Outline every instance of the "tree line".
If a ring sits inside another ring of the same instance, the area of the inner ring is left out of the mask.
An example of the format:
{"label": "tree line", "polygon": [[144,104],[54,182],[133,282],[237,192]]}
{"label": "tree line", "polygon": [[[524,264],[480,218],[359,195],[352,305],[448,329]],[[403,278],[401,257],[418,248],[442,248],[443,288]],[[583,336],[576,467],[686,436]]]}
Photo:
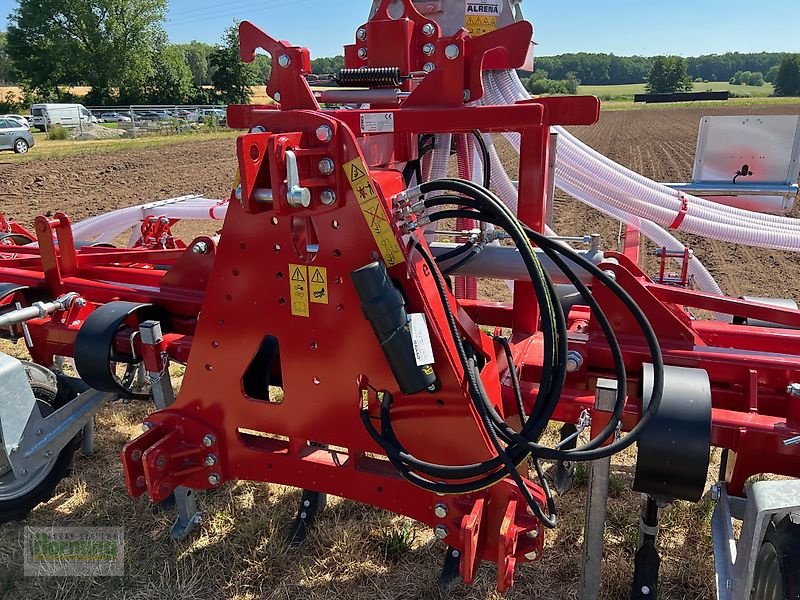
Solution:
{"label": "tree line", "polygon": [[[68,90],[73,86],[89,86],[88,94],[80,99],[89,105],[118,104],[180,104],[247,103],[251,95],[250,86],[266,82],[272,66],[267,56],[259,55],[251,65],[239,60],[237,26],[227,27],[219,43],[213,45],[196,41],[186,44],[170,44],[164,29],[168,0],[19,0],[18,7],[9,15],[7,32],[0,32],[0,83],[20,85],[25,95],[24,103],[35,101],[68,101],[76,98]],[[14,99],[1,99],[7,104]]]}
{"label": "tree line", "polygon": [[[536,58],[537,70],[545,70],[551,80],[565,80],[570,73],[585,85],[614,85],[642,83],[646,81],[658,57],[630,56],[618,56],[613,54],[591,53],[571,53],[555,56],[545,56]],[[729,81],[736,73],[745,71],[760,72],[766,76],[770,69],[780,64],[786,53],[746,53],[730,52],[723,54],[716,54],[685,58],[688,76],[694,80],[709,81]]]}

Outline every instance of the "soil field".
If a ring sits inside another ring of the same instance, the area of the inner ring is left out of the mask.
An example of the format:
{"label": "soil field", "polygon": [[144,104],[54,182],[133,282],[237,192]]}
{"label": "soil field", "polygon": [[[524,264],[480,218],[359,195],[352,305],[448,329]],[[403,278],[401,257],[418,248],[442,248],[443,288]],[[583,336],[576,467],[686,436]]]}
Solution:
{"label": "soil field", "polygon": [[[97,416],[97,447],[94,456],[77,458],[76,473],[59,484],[55,498],[35,511],[26,524],[37,526],[123,526],[126,538],[126,576],[119,578],[29,578],[22,576],[22,524],[0,526],[0,599],[72,598],[125,599],[188,598],[287,599],[426,599],[439,597],[435,581],[444,550],[428,529],[391,514],[333,498],[306,544],[300,548],[287,547],[283,537],[299,501],[298,490],[265,484],[239,483],[199,497],[205,516],[200,533],[187,543],[177,545],[166,538],[171,514],[153,514],[145,499],[130,500],[125,493],[117,454],[126,440],[138,434],[148,406],[114,404]],[[36,215],[64,210],[75,220],[124,206],[189,193],[202,193],[213,198],[227,196],[236,166],[233,139],[184,143],[134,151],[8,164],[0,156],[0,211],[29,225]],[[617,161],[657,180],[683,181],[690,177],[698,124],[702,115],[731,113],[725,109],[691,108],[604,112],[597,127],[575,129],[576,135]],[[707,497],[698,504],[679,503],[664,511],[660,598],[671,600],[709,600],[715,597],[709,526],[712,503]],[[562,520],[557,530],[547,534],[543,560],[519,569],[516,586],[506,598],[556,600],[576,598],[580,568],[586,469],[579,465],[576,489],[557,500]],[[686,238],[728,293],[800,298],[800,261],[795,255],[742,248]],[[637,531],[639,496],[631,491],[633,454],[627,453],[614,459],[608,522],[602,600],[619,600],[628,596]],[[614,223],[559,194],[555,227],[563,234],[601,233],[606,246],[616,246],[618,228]],[[493,567],[484,565],[473,588],[457,585],[450,598],[495,599]],[[800,105],[749,107],[747,113],[800,113]],[[513,171],[511,155],[506,148],[504,156]],[[498,295],[498,288],[484,288],[483,292]]]}

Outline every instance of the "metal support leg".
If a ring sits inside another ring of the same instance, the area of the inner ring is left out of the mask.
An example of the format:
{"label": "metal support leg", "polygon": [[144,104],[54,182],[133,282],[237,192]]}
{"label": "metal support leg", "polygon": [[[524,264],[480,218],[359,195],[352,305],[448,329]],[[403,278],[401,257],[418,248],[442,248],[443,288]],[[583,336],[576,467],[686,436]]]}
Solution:
{"label": "metal support leg", "polygon": [[94,447],[94,417],[87,422],[82,431],[81,453],[85,456],[89,456],[93,453]]}
{"label": "metal support leg", "polygon": [[[171,381],[168,358],[161,352],[161,346],[163,339],[160,323],[156,321],[146,321],[141,324],[139,329],[147,368],[147,375],[151,385],[151,391],[157,409],[161,410],[172,404],[175,400],[174,390]],[[187,538],[202,521],[202,514],[198,509],[194,491],[189,488],[178,486],[173,494],[174,498],[174,503],[177,509],[177,517],[170,531],[170,536],[177,541],[181,541]],[[161,503],[159,509],[164,510],[173,504],[173,500],[169,499]]]}
{"label": "metal support leg", "polygon": [[[575,464],[573,461],[558,460],[555,466],[554,486],[559,494],[562,495],[570,491],[573,488]],[[577,444],[577,438],[578,430],[577,426],[571,423],[567,423],[562,426],[560,433],[562,443],[566,442],[562,449],[574,449]]]}
{"label": "metal support leg", "polygon": [[[604,538],[611,463],[610,458],[590,462],[588,489],[588,500],[585,521],[581,579],[581,600],[595,600],[599,597]],[[613,411],[617,388],[617,381],[601,379],[597,381],[595,406],[596,410],[605,412]]]}
{"label": "metal support leg", "polygon": [[631,600],[650,600],[657,597],[657,587],[660,565],[660,557],[656,545],[659,526],[660,509],[656,501],[648,495],[644,500],[640,522],[639,547],[635,556],[635,566],[633,583],[631,595]]}
{"label": "metal support leg", "polygon": [[182,541],[189,537],[195,528],[202,523],[202,513],[198,510],[196,501],[194,491],[189,488],[180,486],[175,489],[174,495],[178,512],[177,517],[170,530],[170,534],[171,538],[177,541]]}

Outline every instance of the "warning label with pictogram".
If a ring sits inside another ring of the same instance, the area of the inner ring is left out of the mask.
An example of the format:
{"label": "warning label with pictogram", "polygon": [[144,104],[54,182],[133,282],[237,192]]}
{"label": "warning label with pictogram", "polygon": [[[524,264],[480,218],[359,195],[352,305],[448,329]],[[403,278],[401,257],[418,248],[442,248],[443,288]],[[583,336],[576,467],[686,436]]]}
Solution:
{"label": "warning label with pictogram", "polygon": [[327,269],[323,267],[312,267],[309,267],[309,281],[310,301],[313,303],[324,304],[328,304],[329,294],[327,279]]}
{"label": "warning label with pictogram", "polygon": [[309,308],[309,293],[308,274],[307,267],[303,265],[289,264],[290,282],[291,314],[295,316],[310,317]]}
{"label": "warning label with pictogram", "polygon": [[365,166],[361,158],[357,158],[343,165],[345,173],[363,213],[365,220],[371,231],[381,254],[387,266],[391,267],[404,262],[404,258],[383,206],[369,177]]}
{"label": "warning label with pictogram", "polygon": [[502,8],[502,4],[503,0],[482,0],[475,2],[467,2],[466,11],[465,28],[474,36],[480,36],[495,31],[498,27],[498,21]]}

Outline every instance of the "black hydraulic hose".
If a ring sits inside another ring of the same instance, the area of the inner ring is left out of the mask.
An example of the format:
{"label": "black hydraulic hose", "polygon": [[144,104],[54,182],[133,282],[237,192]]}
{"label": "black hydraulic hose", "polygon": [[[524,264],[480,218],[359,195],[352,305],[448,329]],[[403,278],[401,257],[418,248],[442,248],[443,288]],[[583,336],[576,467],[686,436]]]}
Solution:
{"label": "black hydraulic hose", "polygon": [[476,244],[471,240],[469,240],[462,245],[438,256],[435,259],[437,263],[442,263],[453,259],[459,257],[463,254],[470,251]]}
{"label": "black hydraulic hose", "polygon": [[475,250],[470,251],[468,255],[462,258],[455,263],[442,270],[442,274],[446,277],[456,272],[464,267],[471,262],[478,256],[479,252],[476,248]]}
{"label": "black hydraulic hose", "polygon": [[487,189],[491,188],[491,178],[492,174],[491,167],[490,156],[486,142],[483,137],[482,133],[478,129],[471,131],[476,140],[480,148],[482,157],[483,167],[483,187]]}
{"label": "black hydraulic hose", "polygon": [[[608,457],[632,445],[638,438],[658,409],[663,389],[663,361],[657,339],[651,326],[639,308],[626,292],[613,280],[592,263],[570,249],[549,239],[524,226],[525,233],[543,249],[563,256],[589,272],[617,296],[636,319],[646,338],[651,354],[654,366],[654,392],[647,410],[643,414],[638,424],[621,440],[599,449],[584,450],[583,447],[571,450],[555,450],[534,445],[530,448],[533,454],[543,459],[583,461]],[[431,218],[432,222],[438,219],[439,215],[444,213],[443,218],[466,217],[468,213],[471,218],[476,218],[472,212],[461,214],[457,210],[441,211]],[[605,442],[609,438],[604,433],[592,440],[590,448],[594,447]],[[486,222],[501,226],[500,222],[488,215],[477,217]],[[619,401],[619,396],[623,395],[618,392],[618,401],[615,406],[615,414],[620,414],[624,406]],[[606,428],[608,430],[617,427],[613,419]],[[596,306],[596,302],[590,301],[591,293],[586,293],[587,302]],[[625,387],[625,379],[620,379],[620,388]],[[565,275],[571,271],[567,267]],[[653,406],[653,400],[658,401]]]}

